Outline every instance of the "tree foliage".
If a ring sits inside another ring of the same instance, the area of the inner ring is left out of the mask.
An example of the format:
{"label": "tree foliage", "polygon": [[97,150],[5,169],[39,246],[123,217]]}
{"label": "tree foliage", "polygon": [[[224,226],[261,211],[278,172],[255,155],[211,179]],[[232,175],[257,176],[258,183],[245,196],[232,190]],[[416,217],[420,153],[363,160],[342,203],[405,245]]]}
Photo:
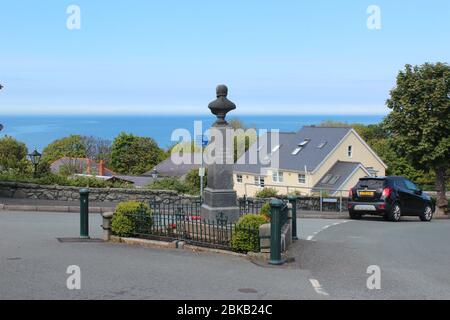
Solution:
{"label": "tree foliage", "polygon": [[387,106],[392,110],[385,120],[385,127],[391,134],[399,153],[405,156],[415,168],[434,171],[436,175],[436,189],[438,193],[437,205],[441,208],[448,206],[445,197],[445,180],[450,160],[450,65],[443,63],[430,64],[426,63],[419,66],[406,65],[404,70],[400,71],[398,75],[395,88],[391,90],[390,97],[387,101]]}
{"label": "tree foliage", "polygon": [[135,135],[122,132],[113,140],[111,151],[111,168],[118,173],[125,174],[141,174],[150,170],[164,158],[164,151],[159,148],[157,144],[152,138],[135,136]]}
{"label": "tree foliage", "polygon": [[105,165],[109,165],[111,158],[111,141],[109,140],[93,136],[82,136],[81,141],[86,151],[86,157],[94,160],[98,162],[98,161],[103,160],[105,163]]}
{"label": "tree foliage", "polygon": [[51,143],[43,150],[42,154],[42,162],[47,163],[51,163],[63,157],[77,157],[82,158],[86,157],[86,147],[83,141],[83,137],[80,135],[72,135],[56,140]]}
{"label": "tree foliage", "polygon": [[22,173],[29,172],[31,169],[31,163],[27,159],[27,149],[25,144],[19,141],[14,138],[9,136],[4,136],[6,137],[0,138],[0,171],[13,170]]}

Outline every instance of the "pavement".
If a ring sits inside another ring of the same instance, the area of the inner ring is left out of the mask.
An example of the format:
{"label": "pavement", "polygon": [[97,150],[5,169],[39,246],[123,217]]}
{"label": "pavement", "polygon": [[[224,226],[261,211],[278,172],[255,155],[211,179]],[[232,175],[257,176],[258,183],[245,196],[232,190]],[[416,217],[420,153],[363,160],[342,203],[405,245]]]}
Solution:
{"label": "pavement", "polygon": [[[298,240],[288,253],[296,256],[296,261],[281,267],[261,267],[242,257],[212,253],[198,253],[177,249],[160,249],[101,242],[75,243],[60,243],[56,237],[77,237],[79,230],[78,214],[10,211],[0,211],[0,299],[230,299],[234,300],[259,299],[450,299],[450,278],[447,273],[450,262],[450,220],[434,220],[430,223],[420,222],[418,218],[406,218],[400,223],[385,222],[377,218],[371,218],[355,221],[344,219],[298,219]],[[70,290],[66,288],[67,268],[71,265],[78,265],[81,271],[81,290]],[[378,265],[381,271],[381,289],[369,290],[366,285],[368,277],[367,268],[372,265]],[[101,237],[101,217],[97,214],[90,214],[90,234],[94,237]]]}

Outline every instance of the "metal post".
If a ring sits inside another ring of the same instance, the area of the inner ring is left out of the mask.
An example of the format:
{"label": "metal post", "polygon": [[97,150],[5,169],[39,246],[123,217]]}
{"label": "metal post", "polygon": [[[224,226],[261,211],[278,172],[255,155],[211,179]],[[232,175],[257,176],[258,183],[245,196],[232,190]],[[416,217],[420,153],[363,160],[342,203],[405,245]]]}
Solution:
{"label": "metal post", "polygon": [[79,190],[80,198],[80,238],[89,239],[89,189],[84,188]]}
{"label": "metal post", "polygon": [[340,201],[339,208],[339,212],[342,212],[342,190],[340,190]]}
{"label": "metal post", "polygon": [[292,240],[298,240],[297,233],[297,216],[296,212],[297,204],[297,197],[295,196],[289,196],[288,199],[289,201],[292,205]]}
{"label": "metal post", "polygon": [[203,204],[203,185],[204,173],[203,154],[204,150],[203,145],[203,136],[202,134],[201,149],[201,166],[200,173],[201,171],[200,178],[200,197]]}
{"label": "metal post", "polygon": [[284,204],[282,200],[276,199],[272,199],[270,202],[271,229],[270,248],[270,259],[267,263],[274,265],[280,265],[285,262],[281,259],[281,235],[280,214],[280,210]]}
{"label": "metal post", "polygon": [[320,204],[320,212],[322,212],[322,205],[323,207],[322,200],[322,189],[320,189],[320,198],[319,196]]}

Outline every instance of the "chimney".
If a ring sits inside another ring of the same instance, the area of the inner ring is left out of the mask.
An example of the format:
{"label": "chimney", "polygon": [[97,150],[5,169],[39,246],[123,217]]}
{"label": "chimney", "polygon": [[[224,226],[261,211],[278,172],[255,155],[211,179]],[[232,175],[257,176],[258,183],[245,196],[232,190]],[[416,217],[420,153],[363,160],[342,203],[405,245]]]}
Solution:
{"label": "chimney", "polygon": [[104,176],[105,174],[105,169],[104,160],[100,160],[99,165],[99,176]]}

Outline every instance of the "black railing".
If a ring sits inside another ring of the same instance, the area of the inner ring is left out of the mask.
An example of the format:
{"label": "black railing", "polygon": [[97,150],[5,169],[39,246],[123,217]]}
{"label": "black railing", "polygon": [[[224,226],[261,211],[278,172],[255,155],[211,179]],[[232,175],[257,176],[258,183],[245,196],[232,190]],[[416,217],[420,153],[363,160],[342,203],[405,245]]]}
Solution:
{"label": "black railing", "polygon": [[270,199],[260,198],[252,198],[242,197],[244,198],[239,198],[238,201],[240,211],[240,215],[249,214],[257,214],[261,213],[261,210],[264,205],[264,204],[269,203]]}
{"label": "black railing", "polygon": [[[338,212],[346,211],[347,209],[348,197],[331,197],[303,196],[298,196],[296,203],[296,208],[298,212],[303,211],[315,211]],[[262,206],[266,203],[269,203],[271,199],[267,198],[256,198],[244,197],[238,199],[241,216],[243,214],[257,214],[261,213]],[[278,196],[277,198],[282,200],[286,200],[288,198],[285,196]]]}
{"label": "black railing", "polygon": [[[257,244],[255,241],[255,251],[259,251],[259,228],[254,228],[241,225],[237,226],[233,223],[228,223],[224,216],[219,216],[214,220],[205,219],[200,216],[196,206],[194,204],[182,206],[183,210],[178,210],[178,206],[152,206],[150,214],[143,211],[140,213],[126,215],[131,219],[134,229],[129,236],[147,239],[154,239],[170,241],[180,240],[190,244],[207,247],[229,250],[234,250],[233,241],[236,232],[237,239],[242,240],[242,237],[250,239],[258,239]],[[172,211],[173,209],[178,213],[167,213]]]}
{"label": "black railing", "polygon": [[179,215],[198,216],[200,215],[202,202],[200,197],[196,198],[170,198],[158,199],[156,197],[149,202],[150,209],[154,212],[160,214]]}

